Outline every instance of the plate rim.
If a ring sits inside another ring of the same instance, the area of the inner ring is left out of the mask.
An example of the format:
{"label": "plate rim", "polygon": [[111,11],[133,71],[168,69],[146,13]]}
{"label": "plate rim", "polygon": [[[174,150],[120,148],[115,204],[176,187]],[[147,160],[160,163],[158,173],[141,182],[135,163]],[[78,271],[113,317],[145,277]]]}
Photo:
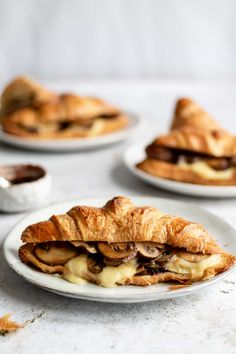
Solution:
{"label": "plate rim", "polygon": [[142,115],[136,112],[124,111],[127,115],[129,120],[128,126],[120,130],[111,133],[93,137],[82,138],[54,139],[34,139],[15,136],[13,134],[9,134],[3,131],[2,127],[0,125],[0,142],[13,146],[21,148],[30,150],[45,151],[52,151],[56,152],[78,150],[82,150],[105,146],[106,145],[114,144],[127,139],[131,136],[133,132],[135,133],[142,127],[144,123],[144,119]]}
{"label": "plate rim", "polygon": [[[56,202],[55,202],[44,207],[30,212],[26,214],[10,229],[3,242],[3,254],[6,261],[12,270],[22,278],[35,286],[37,286],[51,292],[64,296],[78,299],[114,303],[133,303],[162,300],[163,299],[168,299],[192,294],[208,286],[214,285],[218,281],[222,280],[236,270],[236,264],[231,268],[225,272],[220,274],[212,279],[202,282],[196,283],[187,288],[177,289],[170,291],[166,291],[162,293],[157,293],[133,294],[114,296],[114,294],[107,294],[106,298],[103,294],[99,294],[95,292],[87,290],[85,293],[76,293],[72,291],[68,291],[60,290],[58,287],[52,286],[47,287],[44,282],[36,280],[30,275],[24,272],[24,270],[19,270],[13,261],[15,256],[11,255],[8,245],[12,238],[14,239],[14,230],[23,222],[34,215],[53,207],[55,205],[59,206],[68,203],[74,203],[76,199],[72,199]],[[222,223],[236,235],[236,229],[226,221],[213,213],[206,210],[192,203],[188,203],[188,207],[190,205],[202,213],[209,215],[214,218],[217,218]],[[143,196],[129,196],[132,198],[137,198],[141,200],[145,198],[151,199],[156,202],[162,200],[184,206],[186,206],[186,203],[182,201],[174,200],[170,198]],[[87,198],[81,198],[81,203],[85,203],[88,200],[99,203],[108,197],[89,197]],[[38,272],[30,268],[29,272]],[[22,265],[28,268],[28,265]]]}
{"label": "plate rim", "polygon": [[[203,185],[183,182],[162,178],[158,176],[154,176],[144,171],[137,169],[133,162],[131,162],[132,158],[130,155],[132,155],[133,151],[144,151],[147,142],[143,141],[141,142],[132,144],[124,151],[123,156],[123,162],[127,169],[138,178],[155,187],[158,188],[184,195],[189,195],[197,197],[214,198],[236,198],[236,186],[219,186]],[[187,189],[185,191],[181,190],[185,188]],[[234,193],[234,195],[231,194]]]}

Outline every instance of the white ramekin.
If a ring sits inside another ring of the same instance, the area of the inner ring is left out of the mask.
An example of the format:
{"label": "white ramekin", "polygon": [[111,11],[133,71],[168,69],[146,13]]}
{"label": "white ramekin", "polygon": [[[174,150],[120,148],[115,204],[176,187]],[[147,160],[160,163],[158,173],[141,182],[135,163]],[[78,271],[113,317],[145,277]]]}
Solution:
{"label": "white ramekin", "polygon": [[0,211],[7,212],[20,212],[29,210],[37,208],[47,204],[49,200],[51,188],[51,176],[47,172],[47,171],[40,166],[30,165],[13,165],[9,166],[5,165],[0,168],[0,175],[6,178],[5,174],[1,174],[1,171],[7,171],[8,168],[12,170],[15,167],[19,168],[19,166],[23,168],[27,168],[27,166],[35,167],[41,169],[41,173],[43,170],[43,175],[37,179],[29,182],[25,182],[17,184],[11,184],[7,187],[4,188],[0,186]]}

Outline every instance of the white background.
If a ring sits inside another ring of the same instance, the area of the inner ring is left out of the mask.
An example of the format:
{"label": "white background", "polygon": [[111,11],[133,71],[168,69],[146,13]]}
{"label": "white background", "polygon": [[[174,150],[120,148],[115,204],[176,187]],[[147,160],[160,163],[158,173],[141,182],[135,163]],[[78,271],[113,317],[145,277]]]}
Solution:
{"label": "white background", "polygon": [[4,81],[18,73],[27,73],[41,79],[116,78],[155,78],[232,80],[236,78],[236,23],[235,19],[236,9],[236,1],[232,0],[52,0],[0,0],[0,81]]}

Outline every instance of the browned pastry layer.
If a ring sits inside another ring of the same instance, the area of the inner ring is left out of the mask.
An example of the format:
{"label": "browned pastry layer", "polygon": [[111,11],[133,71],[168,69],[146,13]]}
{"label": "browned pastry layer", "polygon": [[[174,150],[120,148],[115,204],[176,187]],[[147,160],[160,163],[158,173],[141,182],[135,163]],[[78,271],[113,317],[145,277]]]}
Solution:
{"label": "browned pastry layer", "polygon": [[56,97],[56,95],[29,78],[21,76],[23,77],[18,77],[8,84],[4,90],[1,97],[1,115],[6,115],[20,108],[25,107],[38,106],[39,104],[54,100]]}
{"label": "browned pastry layer", "polygon": [[64,266],[62,265],[50,265],[46,264],[38,259],[34,254],[35,244],[31,243],[28,243],[20,247],[19,252],[19,256],[22,262],[29,265],[33,265],[41,270],[46,273],[51,273],[51,274],[55,273],[62,274],[64,271]]}
{"label": "browned pastry layer", "polygon": [[3,129],[7,133],[27,138],[40,139],[75,138],[96,136],[109,133],[120,130],[127,126],[128,122],[128,117],[115,107],[97,98],[91,97],[83,97],[72,94],[66,94],[58,95],[50,93],[37,84],[27,79],[21,78],[15,81],[6,88],[2,96],[2,116],[1,121]]}
{"label": "browned pastry layer", "polygon": [[234,172],[231,178],[225,179],[212,179],[203,177],[194,171],[188,170],[176,164],[170,163],[156,159],[148,158],[143,161],[137,164],[137,168],[154,176],[177,181],[181,182],[197,184],[206,185],[225,186],[236,185],[236,172]]}
{"label": "browned pastry layer", "polygon": [[187,98],[182,98],[177,101],[173,119],[171,126],[171,129],[179,129],[185,126],[189,126],[199,128],[206,130],[222,130],[221,126],[206,112],[198,105],[193,101]]}
{"label": "browned pastry layer", "polygon": [[161,146],[195,152],[212,156],[219,157],[230,157],[236,155],[236,137],[223,132],[224,131],[208,131],[203,129],[190,127],[186,126],[178,130],[175,130],[168,134],[156,138],[152,144],[157,146]]}
{"label": "browned pastry layer", "polygon": [[94,241],[117,242],[156,242],[169,245],[173,247],[182,247],[191,252],[196,253],[221,253],[222,250],[204,228],[202,225],[184,220],[183,218],[168,215],[153,207],[138,207],[134,205],[130,199],[123,197],[117,197],[107,202],[104,207],[100,208],[81,206],[74,207],[67,213],[62,215],[52,216],[50,220],[31,225],[24,230],[21,238],[23,242],[31,242],[35,243],[53,241]]}

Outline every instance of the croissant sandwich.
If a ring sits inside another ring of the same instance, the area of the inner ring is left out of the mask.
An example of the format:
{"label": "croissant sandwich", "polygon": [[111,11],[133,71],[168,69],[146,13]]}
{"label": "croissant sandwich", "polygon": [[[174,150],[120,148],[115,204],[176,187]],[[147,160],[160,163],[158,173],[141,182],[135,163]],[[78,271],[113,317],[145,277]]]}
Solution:
{"label": "croissant sandwich", "polygon": [[118,285],[134,285],[145,286],[162,282],[173,281],[184,283],[209,279],[231,267],[235,261],[235,257],[225,252],[208,233],[202,225],[185,220],[179,217],[168,215],[155,208],[146,206],[138,207],[134,205],[130,199],[123,197],[116,197],[109,201],[101,208],[82,206],[76,206],[63,215],[52,216],[49,220],[30,225],[23,231],[21,239],[24,243],[19,250],[19,256],[22,262],[35,267],[43,272],[53,274],[58,273],[63,278],[72,283],[81,284],[91,282],[104,287],[114,287]]}
{"label": "croissant sandwich", "polygon": [[25,77],[18,77],[6,87],[1,96],[1,122],[3,130],[7,133],[23,137],[43,139],[89,137],[110,133],[122,129],[128,125],[128,117],[117,108],[97,98],[91,97],[84,97],[69,93],[61,94],[57,94],[48,90],[31,80]]}
{"label": "croissant sandwich", "polygon": [[146,149],[146,156],[145,160],[137,164],[138,168],[152,175],[168,179],[189,183],[208,185],[236,185],[236,137],[221,128],[216,121],[192,101],[188,99],[180,99],[177,103],[170,133],[166,135],[157,137]]}

